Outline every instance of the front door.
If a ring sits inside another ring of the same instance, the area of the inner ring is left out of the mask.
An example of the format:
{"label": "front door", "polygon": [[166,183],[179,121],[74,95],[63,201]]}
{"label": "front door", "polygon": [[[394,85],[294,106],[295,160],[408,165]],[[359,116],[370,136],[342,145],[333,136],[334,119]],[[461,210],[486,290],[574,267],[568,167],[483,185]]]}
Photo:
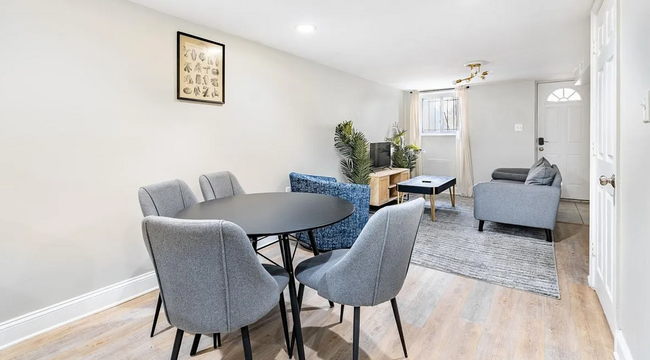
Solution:
{"label": "front door", "polygon": [[590,191],[589,172],[589,138],[590,134],[589,105],[589,85],[575,86],[572,82],[540,83],[538,87],[538,141],[537,148],[538,158],[544,157],[553,164],[557,164],[562,176],[562,197],[571,199],[588,200]]}
{"label": "front door", "polygon": [[617,253],[616,188],[615,178],[617,159],[617,137],[618,109],[617,70],[618,66],[617,49],[617,0],[605,0],[600,8],[592,18],[592,31],[593,53],[592,57],[593,111],[591,136],[592,140],[592,170],[590,178],[592,185],[590,213],[591,222],[590,231],[590,268],[589,283],[596,291],[613,334],[616,332]]}

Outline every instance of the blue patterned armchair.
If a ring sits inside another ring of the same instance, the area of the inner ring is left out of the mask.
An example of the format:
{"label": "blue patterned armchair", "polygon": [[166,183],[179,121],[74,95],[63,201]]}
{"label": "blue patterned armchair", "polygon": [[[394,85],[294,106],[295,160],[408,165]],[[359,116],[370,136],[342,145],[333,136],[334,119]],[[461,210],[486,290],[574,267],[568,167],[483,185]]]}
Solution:
{"label": "blue patterned armchair", "polygon": [[[314,231],[315,242],[319,250],[330,250],[350,248],[353,244],[369,219],[370,186],[365,185],[338,183],[334,177],[329,177],[309,175],[292,172],[289,176],[291,188],[292,192],[298,192],[315,193],[329,195],[341,198],[350,201],[355,207],[354,213],[348,218],[338,223]],[[300,241],[306,248],[311,248],[308,236],[306,232],[295,234]]]}

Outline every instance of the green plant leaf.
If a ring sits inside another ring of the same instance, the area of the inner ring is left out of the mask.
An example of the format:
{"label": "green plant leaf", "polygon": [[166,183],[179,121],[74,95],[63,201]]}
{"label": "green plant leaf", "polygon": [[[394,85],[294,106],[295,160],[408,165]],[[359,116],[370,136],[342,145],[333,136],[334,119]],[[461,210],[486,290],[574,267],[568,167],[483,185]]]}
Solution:
{"label": "green plant leaf", "polygon": [[352,121],[344,121],[336,126],[334,140],[335,144],[335,148],[341,157],[340,163],[342,172],[347,181],[358,184],[369,184],[370,179],[369,176],[371,169],[372,163],[369,156],[369,144],[364,134],[354,129]]}
{"label": "green plant leaf", "polygon": [[391,136],[386,138],[386,140],[391,142],[392,154],[391,159],[393,167],[403,168],[407,168],[412,171],[415,167],[421,149],[415,145],[409,144],[407,145],[405,140],[406,130],[401,129],[398,123],[392,125]]}

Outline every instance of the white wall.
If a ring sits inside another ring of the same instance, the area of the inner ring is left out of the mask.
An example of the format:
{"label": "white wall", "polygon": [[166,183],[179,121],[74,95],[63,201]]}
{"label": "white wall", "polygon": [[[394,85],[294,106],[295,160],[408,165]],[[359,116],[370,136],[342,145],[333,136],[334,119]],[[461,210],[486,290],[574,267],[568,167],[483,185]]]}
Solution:
{"label": "white wall", "polygon": [[[530,167],[535,160],[535,139],[536,85],[534,81],[519,81],[472,87],[469,91],[468,96],[471,147],[474,176],[474,182],[490,181],[493,169],[503,167]],[[514,131],[514,124],[523,124],[523,132]]]}
{"label": "white wall", "polygon": [[427,135],[421,137],[421,144],[424,151],[421,156],[422,158],[422,169],[424,174],[456,177],[456,168],[457,170],[455,151],[456,153],[456,137],[454,136],[443,135],[439,136],[425,136]]}
{"label": "white wall", "polygon": [[[26,0],[0,3],[0,19],[0,168],[3,176],[0,191],[0,322],[143,273],[152,269],[140,235],[141,216],[136,194],[139,186],[176,178],[184,179],[200,197],[197,178],[202,173],[228,169],[236,173],[247,192],[284,191],[290,171],[339,176],[338,161],[333,145],[333,128],[339,122],[350,119],[373,141],[382,140],[402,114],[402,91],[382,86],[254,43],[169,16],[120,0]],[[223,107],[175,101],[176,31],[180,30],[226,44],[226,103]]]}
{"label": "white wall", "polygon": [[650,189],[648,182],[650,175],[650,124],[642,123],[640,102],[650,88],[650,72],[647,61],[650,56],[650,48],[648,44],[650,4],[647,0],[620,0],[620,112],[619,167],[617,178],[620,235],[619,244],[619,272],[618,324],[634,360],[650,359],[650,271],[648,267],[650,256],[650,229],[647,224],[650,217]]}
{"label": "white wall", "polygon": [[[536,108],[536,85],[534,81],[517,81],[471,86],[468,95],[470,138],[474,176],[474,182],[489,181],[493,170],[500,167],[530,167],[535,160]],[[449,176],[455,176],[456,163],[455,154],[455,137],[443,136],[422,137],[422,146],[425,151],[423,169],[425,173],[440,175],[450,170]],[[514,124],[523,124],[523,132],[514,132]],[[450,169],[444,164],[449,164]]]}

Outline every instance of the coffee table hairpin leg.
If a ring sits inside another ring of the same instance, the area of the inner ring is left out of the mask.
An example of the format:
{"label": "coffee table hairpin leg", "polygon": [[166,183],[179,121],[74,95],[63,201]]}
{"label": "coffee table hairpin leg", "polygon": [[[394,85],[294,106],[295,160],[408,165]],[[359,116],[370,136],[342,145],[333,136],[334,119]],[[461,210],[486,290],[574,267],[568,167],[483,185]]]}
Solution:
{"label": "coffee table hairpin leg", "polygon": [[450,196],[452,207],[455,207],[455,200],[456,194],[455,187],[457,186],[453,185],[450,189]]}

